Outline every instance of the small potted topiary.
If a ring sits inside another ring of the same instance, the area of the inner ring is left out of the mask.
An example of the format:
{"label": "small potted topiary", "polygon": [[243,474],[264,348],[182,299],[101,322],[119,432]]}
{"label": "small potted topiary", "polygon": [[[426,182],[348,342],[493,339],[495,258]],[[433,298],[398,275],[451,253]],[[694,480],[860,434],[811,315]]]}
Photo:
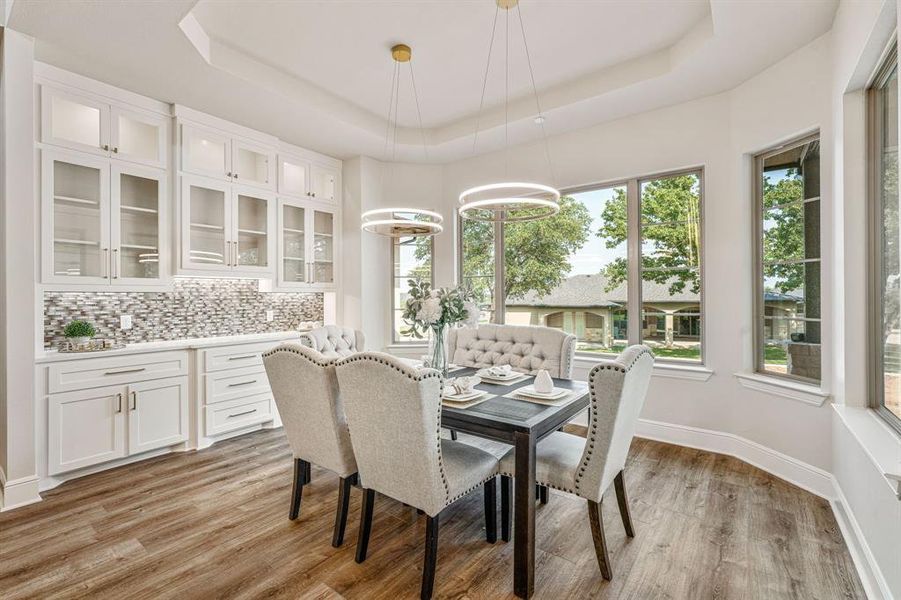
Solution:
{"label": "small potted topiary", "polygon": [[94,326],[90,322],[82,320],[76,320],[69,323],[64,329],[64,335],[75,347],[84,347],[96,333]]}

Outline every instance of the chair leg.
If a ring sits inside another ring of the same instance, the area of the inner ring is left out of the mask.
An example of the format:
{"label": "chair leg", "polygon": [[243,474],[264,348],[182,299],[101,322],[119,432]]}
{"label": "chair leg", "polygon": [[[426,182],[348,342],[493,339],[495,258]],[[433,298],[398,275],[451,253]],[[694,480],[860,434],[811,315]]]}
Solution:
{"label": "chair leg", "polygon": [[536,494],[541,504],[548,504],[549,498],[549,487],[541,485],[536,485],[537,489]]}
{"label": "chair leg", "polygon": [[628,537],[635,537],[634,527],[630,512],[627,493],[626,492],[624,478],[624,470],[618,473],[614,479],[615,491],[621,516],[625,531]]}
{"label": "chair leg", "polygon": [[512,513],[511,508],[512,486],[512,478],[502,474],[501,479],[501,537],[504,542],[509,542],[511,538],[511,519]]}
{"label": "chair leg", "polygon": [[363,501],[361,511],[361,516],[355,560],[358,563],[362,563],[366,558],[370,534],[372,525],[375,491],[371,489],[364,489]]}
{"label": "chair leg", "polygon": [[427,600],[432,597],[435,575],[438,545],[439,521],[439,515],[431,516],[427,517],[426,532],[426,540],[423,573],[421,587],[421,600]]}
{"label": "chair leg", "polygon": [[339,478],[338,499],[336,517],[333,535],[332,546],[337,548],[342,545],[344,538],[349,507],[351,489],[356,480],[356,473],[346,478]]}
{"label": "chair leg", "polygon": [[485,519],[486,539],[488,543],[495,543],[497,538],[497,528],[496,477],[493,477],[484,483],[484,503]]}
{"label": "chair leg", "polygon": [[305,461],[305,484],[311,483],[312,482],[312,478],[311,463]]}
{"label": "chair leg", "polygon": [[450,430],[450,432],[451,440],[456,441],[457,441],[458,437],[458,434],[456,430]]}
{"label": "chair leg", "polygon": [[309,480],[307,475],[308,471],[309,463],[301,459],[294,459],[294,470],[292,492],[291,504],[289,512],[289,520],[296,520],[299,516],[300,511],[303,487]]}
{"label": "chair leg", "polygon": [[609,581],[612,577],[611,563],[607,549],[602,518],[602,503],[589,500],[587,501],[590,524],[597,558],[601,573],[604,579]]}

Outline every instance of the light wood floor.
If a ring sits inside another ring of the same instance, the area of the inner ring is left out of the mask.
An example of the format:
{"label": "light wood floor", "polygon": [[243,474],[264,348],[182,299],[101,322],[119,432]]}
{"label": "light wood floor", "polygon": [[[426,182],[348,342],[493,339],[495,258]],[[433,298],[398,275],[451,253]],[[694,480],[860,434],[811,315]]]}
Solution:
{"label": "light wood floor", "polygon": [[[305,490],[300,520],[288,521],[291,457],[283,433],[276,429],[233,439],[197,453],[171,455],[72,481],[46,494],[42,503],[0,515],[0,595],[4,598],[259,598],[417,598],[423,553],[424,519],[398,503],[379,496],[367,562],[360,566],[353,561],[361,494],[354,489],[347,538],[342,549],[330,547],[338,478],[314,466],[312,484]],[[537,510],[536,598],[749,598],[865,598],[828,503],[746,464],[725,456],[635,439],[626,476],[638,536],[626,539],[614,501],[605,503],[604,516],[614,571],[612,582],[603,581],[596,564],[584,502],[552,490],[551,502]],[[455,504],[441,520],[436,598],[512,598],[512,543],[486,544],[484,537],[481,491]]]}

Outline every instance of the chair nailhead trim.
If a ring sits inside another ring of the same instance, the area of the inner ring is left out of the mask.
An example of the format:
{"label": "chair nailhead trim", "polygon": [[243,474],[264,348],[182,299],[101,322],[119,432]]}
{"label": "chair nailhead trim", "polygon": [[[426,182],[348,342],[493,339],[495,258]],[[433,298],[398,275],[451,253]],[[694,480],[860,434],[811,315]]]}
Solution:
{"label": "chair nailhead trim", "polygon": [[291,347],[284,345],[282,345],[261,354],[262,358],[268,358],[282,352],[286,352],[296,354],[302,357],[308,361],[318,366],[323,367],[329,366],[335,363],[335,359],[330,359],[325,357],[319,358],[308,353],[311,352],[322,355],[311,348],[304,346],[300,346],[309,352],[302,352],[296,347]]}
{"label": "chair nailhead trim", "polygon": [[[580,495],[572,489],[556,486],[550,483],[541,481],[536,479],[536,485],[538,485],[561,491],[575,495]],[[511,473],[502,472],[498,474],[515,479],[515,475]]]}

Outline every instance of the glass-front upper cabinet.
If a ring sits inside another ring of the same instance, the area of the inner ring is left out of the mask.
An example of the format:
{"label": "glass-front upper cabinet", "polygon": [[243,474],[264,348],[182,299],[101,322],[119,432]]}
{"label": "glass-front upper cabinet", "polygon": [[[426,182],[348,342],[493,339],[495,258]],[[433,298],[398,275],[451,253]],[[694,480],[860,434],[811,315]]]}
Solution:
{"label": "glass-front upper cabinet", "polygon": [[231,180],[232,173],[231,166],[231,139],[225,134],[208,128],[187,124],[181,124],[181,168],[185,171],[222,179]]}
{"label": "glass-front upper cabinet", "polygon": [[252,190],[238,187],[235,191],[235,222],[233,251],[235,255],[233,259],[236,267],[244,271],[260,269],[268,269],[270,265],[270,245],[272,226],[270,222],[273,212],[274,203],[273,199]]}
{"label": "glass-front upper cabinet", "polygon": [[337,172],[332,169],[312,165],[310,171],[311,185],[310,196],[318,201],[333,202],[336,200],[337,182]]}
{"label": "glass-front upper cabinet", "polygon": [[279,284],[288,287],[304,285],[308,282],[309,269],[308,262],[306,230],[307,209],[303,203],[285,199],[279,199],[279,233],[279,255],[281,259],[278,275]]}
{"label": "glass-front upper cabinet", "polygon": [[312,227],[312,247],[311,260],[312,264],[311,283],[323,286],[333,286],[336,280],[334,259],[335,251],[336,218],[332,211],[319,209],[313,209],[311,213]]}
{"label": "glass-front upper cabinet", "polygon": [[165,169],[167,165],[167,123],[168,119],[161,115],[129,110],[117,107],[112,107],[111,116],[111,151],[113,157]]}
{"label": "glass-front upper cabinet", "polygon": [[44,243],[42,261],[43,281],[73,283],[109,283],[110,272],[109,212],[110,208],[109,161],[100,157],[48,152],[44,152],[42,158],[42,202],[44,214],[42,221]]}
{"label": "glass-front upper cabinet", "polygon": [[232,143],[233,152],[232,161],[232,177],[234,181],[241,184],[258,186],[269,189],[275,189],[276,177],[276,155],[272,149],[236,139]]}
{"label": "glass-front upper cabinet", "polygon": [[278,162],[279,172],[278,176],[279,180],[278,190],[280,195],[296,197],[309,197],[310,193],[309,186],[309,173],[310,165],[306,161],[286,155],[279,155]]}
{"label": "glass-front upper cabinet", "polygon": [[189,176],[182,176],[182,267],[206,270],[227,270],[234,266],[233,250],[230,237],[230,185],[207,178]]}
{"label": "glass-front upper cabinet", "polygon": [[112,235],[112,269],[111,276],[114,282],[145,283],[149,280],[158,280],[166,274],[165,252],[161,254],[163,228],[160,223],[165,223],[166,205],[164,201],[166,186],[166,175],[158,170],[114,163],[111,176],[112,192],[111,212],[113,220]]}
{"label": "glass-front upper cabinet", "polygon": [[41,86],[41,142],[94,153],[108,155],[110,148],[109,114],[110,110],[109,104],[99,102],[89,97],[71,93],[46,86]]}

